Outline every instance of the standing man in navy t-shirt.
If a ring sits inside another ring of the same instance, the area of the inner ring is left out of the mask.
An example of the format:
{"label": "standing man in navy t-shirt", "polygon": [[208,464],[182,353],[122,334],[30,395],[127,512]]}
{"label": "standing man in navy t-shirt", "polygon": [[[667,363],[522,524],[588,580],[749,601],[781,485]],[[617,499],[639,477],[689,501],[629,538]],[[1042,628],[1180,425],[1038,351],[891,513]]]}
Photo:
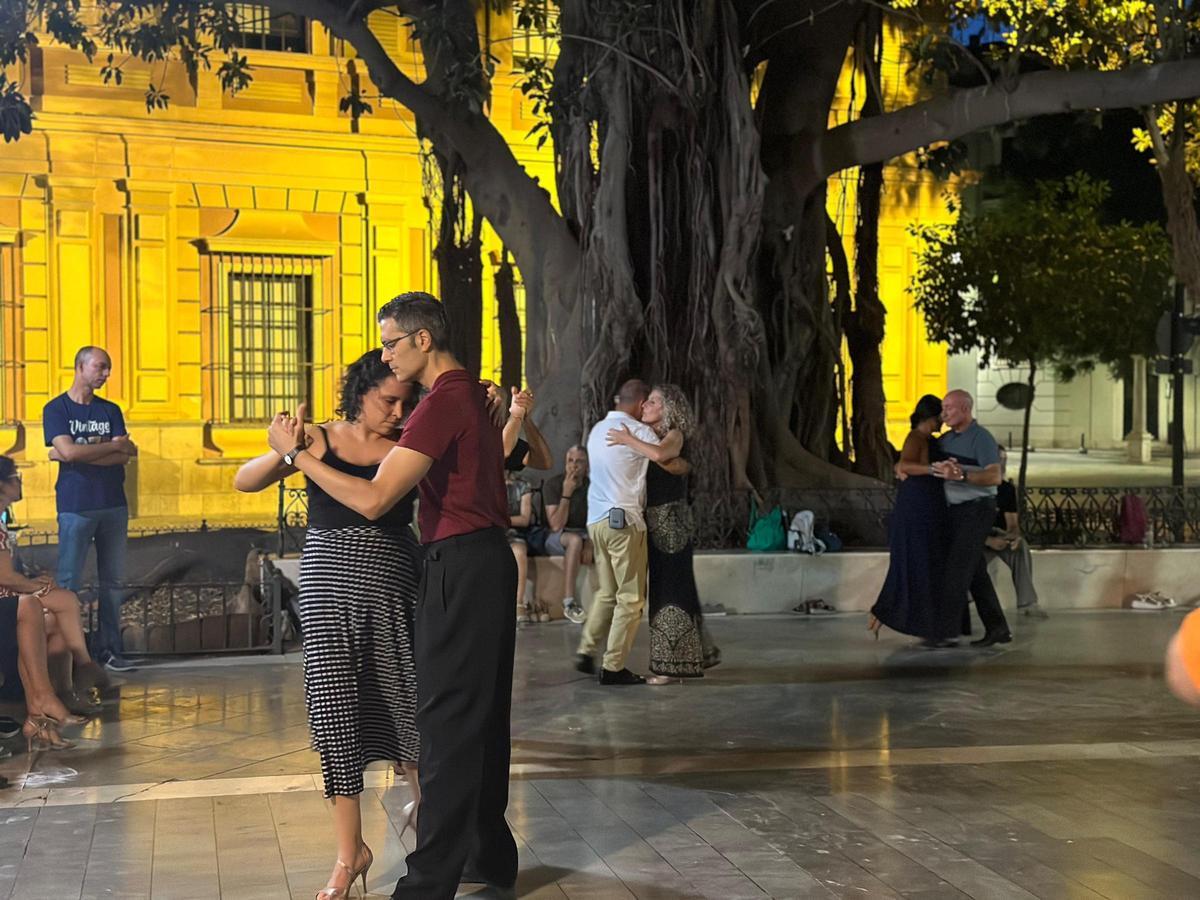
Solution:
{"label": "standing man in navy t-shirt", "polygon": [[129,511],[124,490],[124,467],[138,452],[127,432],[122,412],[116,404],[94,394],[106,383],[112,368],[111,358],[101,347],[85,346],[76,353],[74,381],[69,389],[46,404],[43,410],[44,436],[50,459],[59,463],[56,493],[58,532],[58,554],[57,583],[78,593],[89,548],[95,543],[99,581],[99,632],[94,638],[93,656],[111,671],[130,671],[133,667],[124,659],[120,623]]}
{"label": "standing man in navy t-shirt", "polygon": [[449,329],[441,302],[427,293],[411,292],[393,299],[378,312],[384,359],[401,381],[418,382],[429,390],[406,423],[399,441],[370,481],[339,472],[303,450],[304,411],[276,416],[269,433],[270,445],[339,502],[370,518],[378,518],[415,486],[420,486],[419,528],[426,553],[414,628],[418,699],[417,722],[421,740],[419,767],[421,799],[416,849],[407,857],[408,872],[396,886],[393,898],[452,899],[461,879],[509,889],[516,883],[517,848],[504,816],[508,800],[511,695],[515,633],[516,564],[504,533],[509,524],[501,430],[489,419],[486,390],[462,367],[449,350]]}

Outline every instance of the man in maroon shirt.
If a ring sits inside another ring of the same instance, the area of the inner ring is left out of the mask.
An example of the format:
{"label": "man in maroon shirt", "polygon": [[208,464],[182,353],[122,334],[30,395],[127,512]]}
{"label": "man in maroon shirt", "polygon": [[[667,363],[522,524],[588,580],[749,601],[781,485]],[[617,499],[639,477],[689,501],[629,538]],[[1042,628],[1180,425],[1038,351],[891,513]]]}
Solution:
{"label": "man in maroon shirt", "polygon": [[419,484],[419,527],[426,554],[415,621],[414,649],[418,684],[417,725],[421,736],[420,767],[421,806],[416,849],[407,857],[408,872],[396,885],[393,898],[453,898],[461,878],[511,889],[517,874],[516,845],[504,817],[508,799],[511,694],[515,633],[516,566],[505,536],[508,519],[501,431],[489,419],[485,389],[449,353],[449,330],[442,304],[427,293],[411,292],[393,299],[378,312],[385,361],[402,381],[419,382],[429,390],[407,422],[398,443],[369,481],[333,469],[302,448],[303,416],[277,418],[269,434],[271,446],[279,453],[292,455],[296,467],[338,501],[370,518],[377,518]]}

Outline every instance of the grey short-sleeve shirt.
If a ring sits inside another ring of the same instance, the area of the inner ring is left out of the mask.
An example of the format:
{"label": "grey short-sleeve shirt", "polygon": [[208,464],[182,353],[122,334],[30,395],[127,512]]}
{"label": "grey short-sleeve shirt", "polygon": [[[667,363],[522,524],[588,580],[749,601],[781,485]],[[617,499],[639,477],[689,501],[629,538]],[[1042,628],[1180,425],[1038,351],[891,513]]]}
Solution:
{"label": "grey short-sleeve shirt", "polygon": [[[979,471],[991,465],[1000,463],[999,447],[993,436],[975,420],[962,432],[949,431],[938,439],[939,448],[945,456],[955,458],[966,472]],[[997,496],[997,486],[981,486],[960,482],[946,481],[945,488],[947,504],[954,505]]]}

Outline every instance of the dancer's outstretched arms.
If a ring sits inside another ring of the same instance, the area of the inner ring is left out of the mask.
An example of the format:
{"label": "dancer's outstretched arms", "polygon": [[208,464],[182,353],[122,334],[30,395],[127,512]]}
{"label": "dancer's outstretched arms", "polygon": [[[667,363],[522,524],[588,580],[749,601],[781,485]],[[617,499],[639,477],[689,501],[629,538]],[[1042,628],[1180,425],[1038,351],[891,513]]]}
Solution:
{"label": "dancer's outstretched arms", "polygon": [[[328,466],[307,450],[300,451],[295,457],[295,466],[337,501],[370,519],[378,519],[414,488],[426,474],[433,462],[432,458],[417,451],[402,447],[394,447],[385,458],[373,479],[368,480],[352,476]],[[298,448],[305,431],[306,406],[301,404],[296,417],[275,420],[267,434],[273,450],[281,456]]]}

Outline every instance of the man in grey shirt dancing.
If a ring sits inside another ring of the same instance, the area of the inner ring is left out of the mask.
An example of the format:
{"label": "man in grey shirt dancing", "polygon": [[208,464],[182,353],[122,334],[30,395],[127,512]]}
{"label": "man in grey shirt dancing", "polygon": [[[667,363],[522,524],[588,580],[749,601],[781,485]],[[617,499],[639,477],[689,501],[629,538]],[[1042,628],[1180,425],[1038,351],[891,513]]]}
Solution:
{"label": "man in grey shirt dancing", "polygon": [[987,569],[985,543],[995,519],[997,487],[1002,479],[999,448],[993,436],[974,419],[972,396],[965,391],[956,390],[948,393],[943,400],[942,420],[951,429],[939,439],[939,446],[946,459],[931,465],[932,473],[945,480],[945,492],[949,510],[950,534],[942,589],[938,646],[951,646],[961,631],[969,590],[985,629],[984,638],[972,642],[973,646],[986,647],[1011,641],[1011,634]]}

